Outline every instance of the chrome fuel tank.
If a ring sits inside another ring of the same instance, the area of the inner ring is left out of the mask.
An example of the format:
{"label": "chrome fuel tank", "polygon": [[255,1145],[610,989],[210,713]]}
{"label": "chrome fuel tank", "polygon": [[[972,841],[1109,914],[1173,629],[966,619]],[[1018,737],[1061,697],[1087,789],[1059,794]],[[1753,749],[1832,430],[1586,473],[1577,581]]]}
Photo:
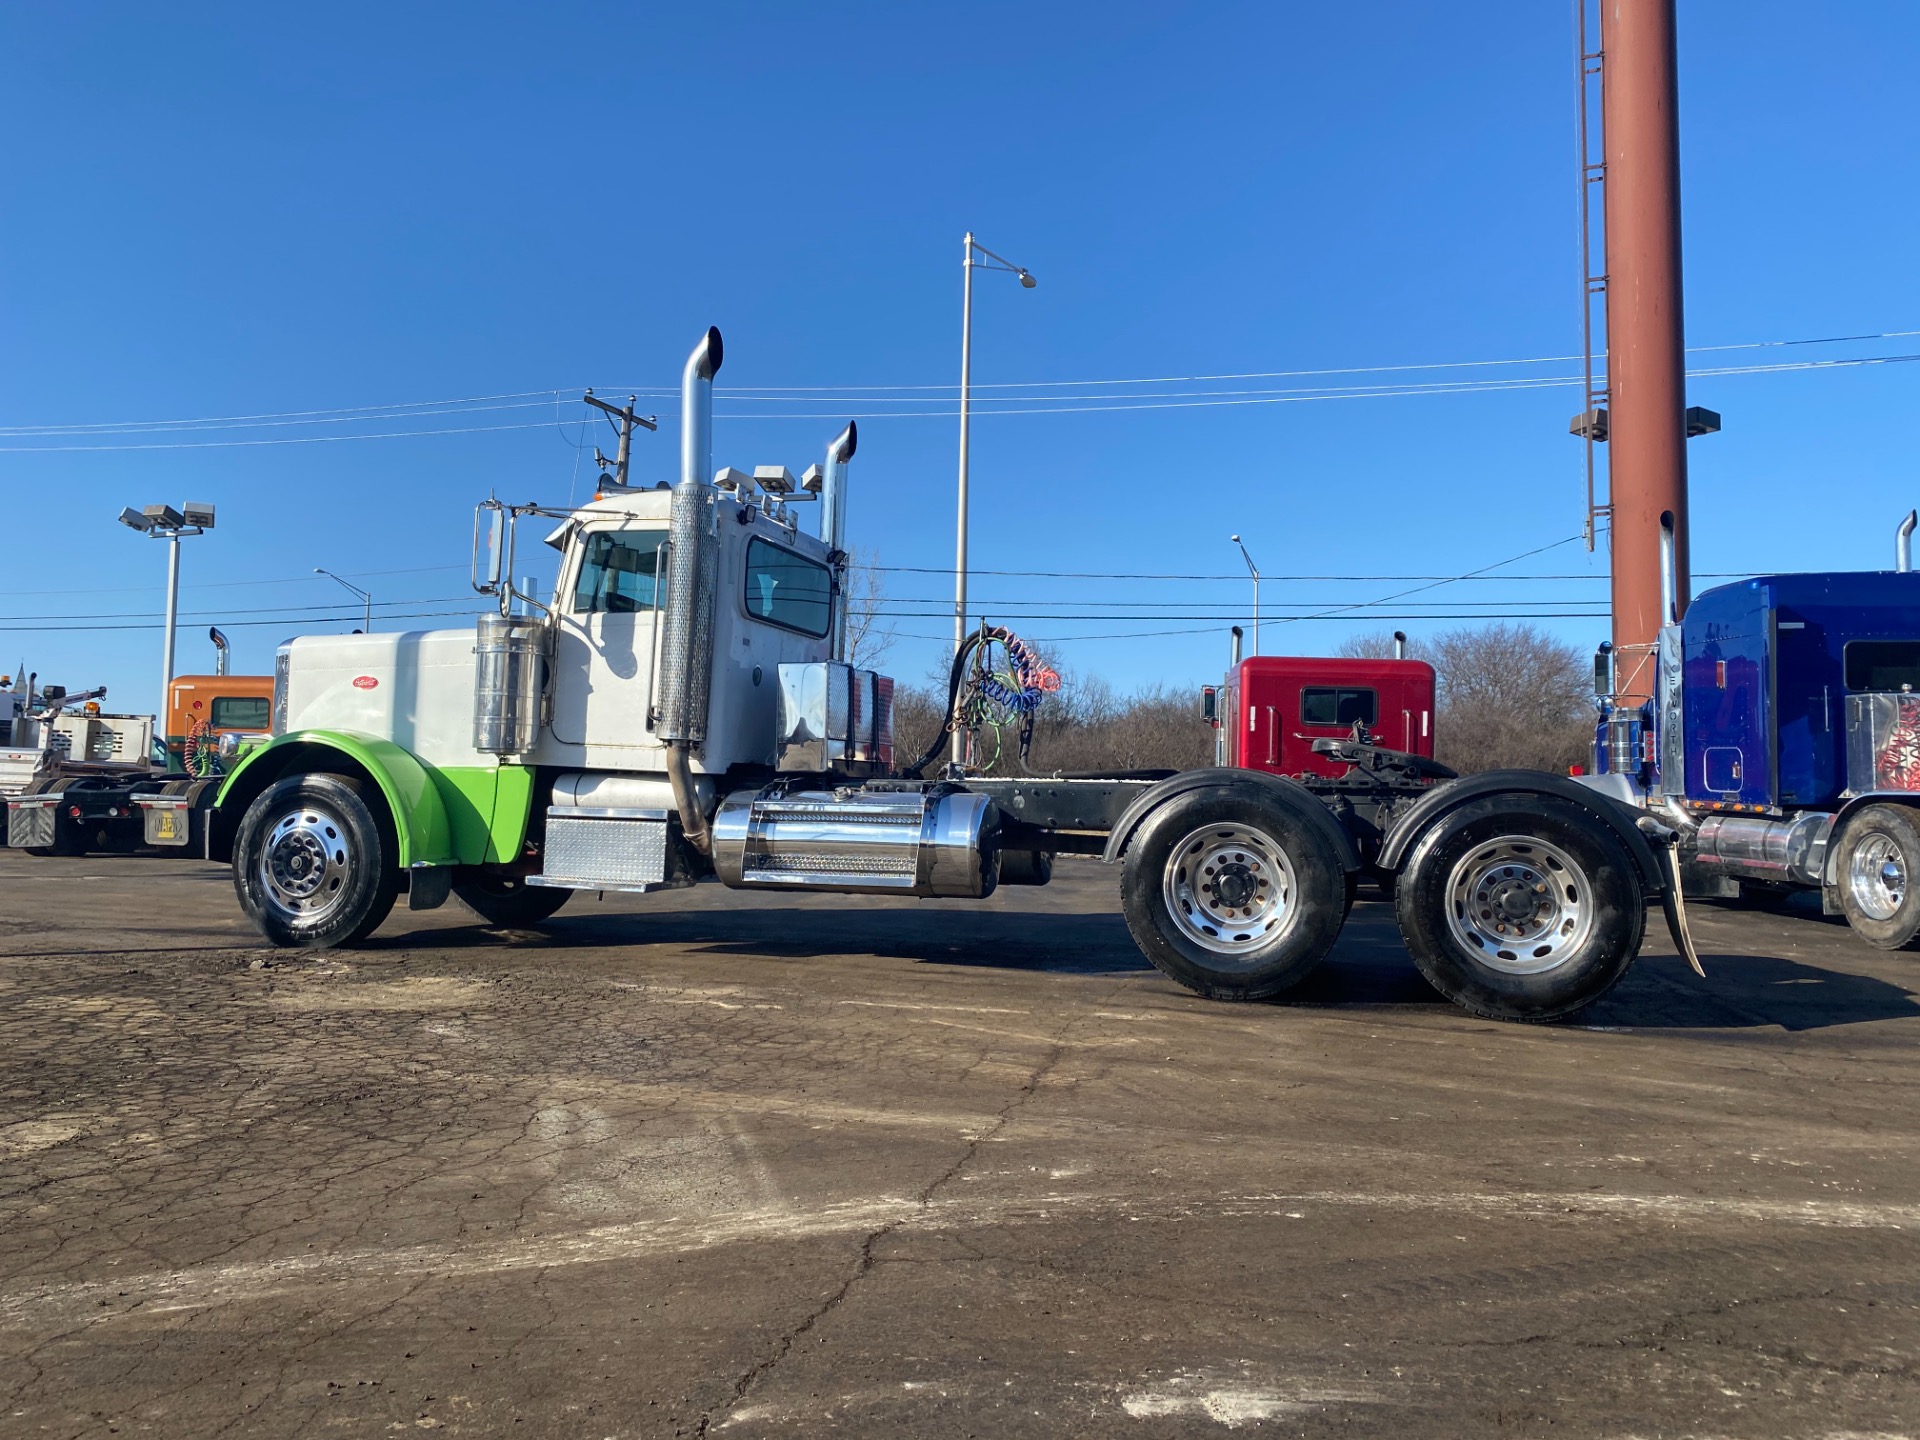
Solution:
{"label": "chrome fuel tank", "polygon": [[809,890],[980,898],[992,893],[999,880],[1000,815],[996,806],[984,795],[938,788],[795,790],[774,786],[732,793],[722,803],[713,823],[713,860],[720,879],[730,887],[784,887]]}

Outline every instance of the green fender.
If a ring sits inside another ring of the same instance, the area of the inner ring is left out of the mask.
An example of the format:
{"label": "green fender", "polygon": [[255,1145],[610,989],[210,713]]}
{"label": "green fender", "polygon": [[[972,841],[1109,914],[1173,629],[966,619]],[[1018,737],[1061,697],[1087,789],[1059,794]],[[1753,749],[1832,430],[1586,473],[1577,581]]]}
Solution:
{"label": "green fender", "polygon": [[413,754],[389,740],[357,731],[307,730],[285,734],[249,752],[223,784],[216,805],[223,808],[233,799],[244,798],[246,803],[284,774],[317,771],[312,750],[332,751],[352,762],[350,769],[362,770],[380,787],[396,826],[400,867],[453,864],[458,860],[447,806],[432,771]]}

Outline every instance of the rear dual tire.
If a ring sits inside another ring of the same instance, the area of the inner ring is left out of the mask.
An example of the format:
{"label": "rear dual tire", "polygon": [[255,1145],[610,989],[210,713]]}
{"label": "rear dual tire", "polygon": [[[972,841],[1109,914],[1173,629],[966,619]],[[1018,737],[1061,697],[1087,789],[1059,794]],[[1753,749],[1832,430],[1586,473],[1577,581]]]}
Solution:
{"label": "rear dual tire", "polygon": [[1484,797],[1442,817],[1416,844],[1399,877],[1394,901],[1405,947],[1424,976],[1450,1001],[1484,1018],[1537,1023],[1566,1019],[1605,995],[1633,963],[1644,934],[1646,904],[1636,865],[1619,836],[1589,811],[1555,796],[1517,793]]}
{"label": "rear dual tire", "polygon": [[1123,913],[1137,945],[1158,970],[1185,987],[1213,1000],[1250,1001],[1270,998],[1297,983],[1322,960],[1337,938],[1352,897],[1341,855],[1318,824],[1277,796],[1224,786],[1179,794],[1149,815],[1128,848],[1122,882]]}

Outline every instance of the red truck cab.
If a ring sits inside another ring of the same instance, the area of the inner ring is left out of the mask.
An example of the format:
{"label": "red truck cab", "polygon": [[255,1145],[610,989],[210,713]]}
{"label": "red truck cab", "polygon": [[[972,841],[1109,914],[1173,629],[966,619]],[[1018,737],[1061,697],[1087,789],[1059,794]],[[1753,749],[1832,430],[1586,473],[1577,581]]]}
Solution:
{"label": "red truck cab", "polygon": [[1338,778],[1347,766],[1312,752],[1314,740],[1348,738],[1356,721],[1364,725],[1377,746],[1430,758],[1434,755],[1435,670],[1425,661],[1396,659],[1255,656],[1247,658],[1229,676],[1219,722],[1226,732],[1223,758],[1230,765],[1290,776],[1315,775]]}

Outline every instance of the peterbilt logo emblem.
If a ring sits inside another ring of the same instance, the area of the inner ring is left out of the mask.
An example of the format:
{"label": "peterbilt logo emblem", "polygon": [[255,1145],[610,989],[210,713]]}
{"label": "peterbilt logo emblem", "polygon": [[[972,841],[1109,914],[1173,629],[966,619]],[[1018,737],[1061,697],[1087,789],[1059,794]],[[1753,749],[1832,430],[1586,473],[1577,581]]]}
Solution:
{"label": "peterbilt logo emblem", "polygon": [[353,679],[352,684],[356,689],[369,690],[376,688],[379,682],[376,677],[368,675],[362,675]]}

